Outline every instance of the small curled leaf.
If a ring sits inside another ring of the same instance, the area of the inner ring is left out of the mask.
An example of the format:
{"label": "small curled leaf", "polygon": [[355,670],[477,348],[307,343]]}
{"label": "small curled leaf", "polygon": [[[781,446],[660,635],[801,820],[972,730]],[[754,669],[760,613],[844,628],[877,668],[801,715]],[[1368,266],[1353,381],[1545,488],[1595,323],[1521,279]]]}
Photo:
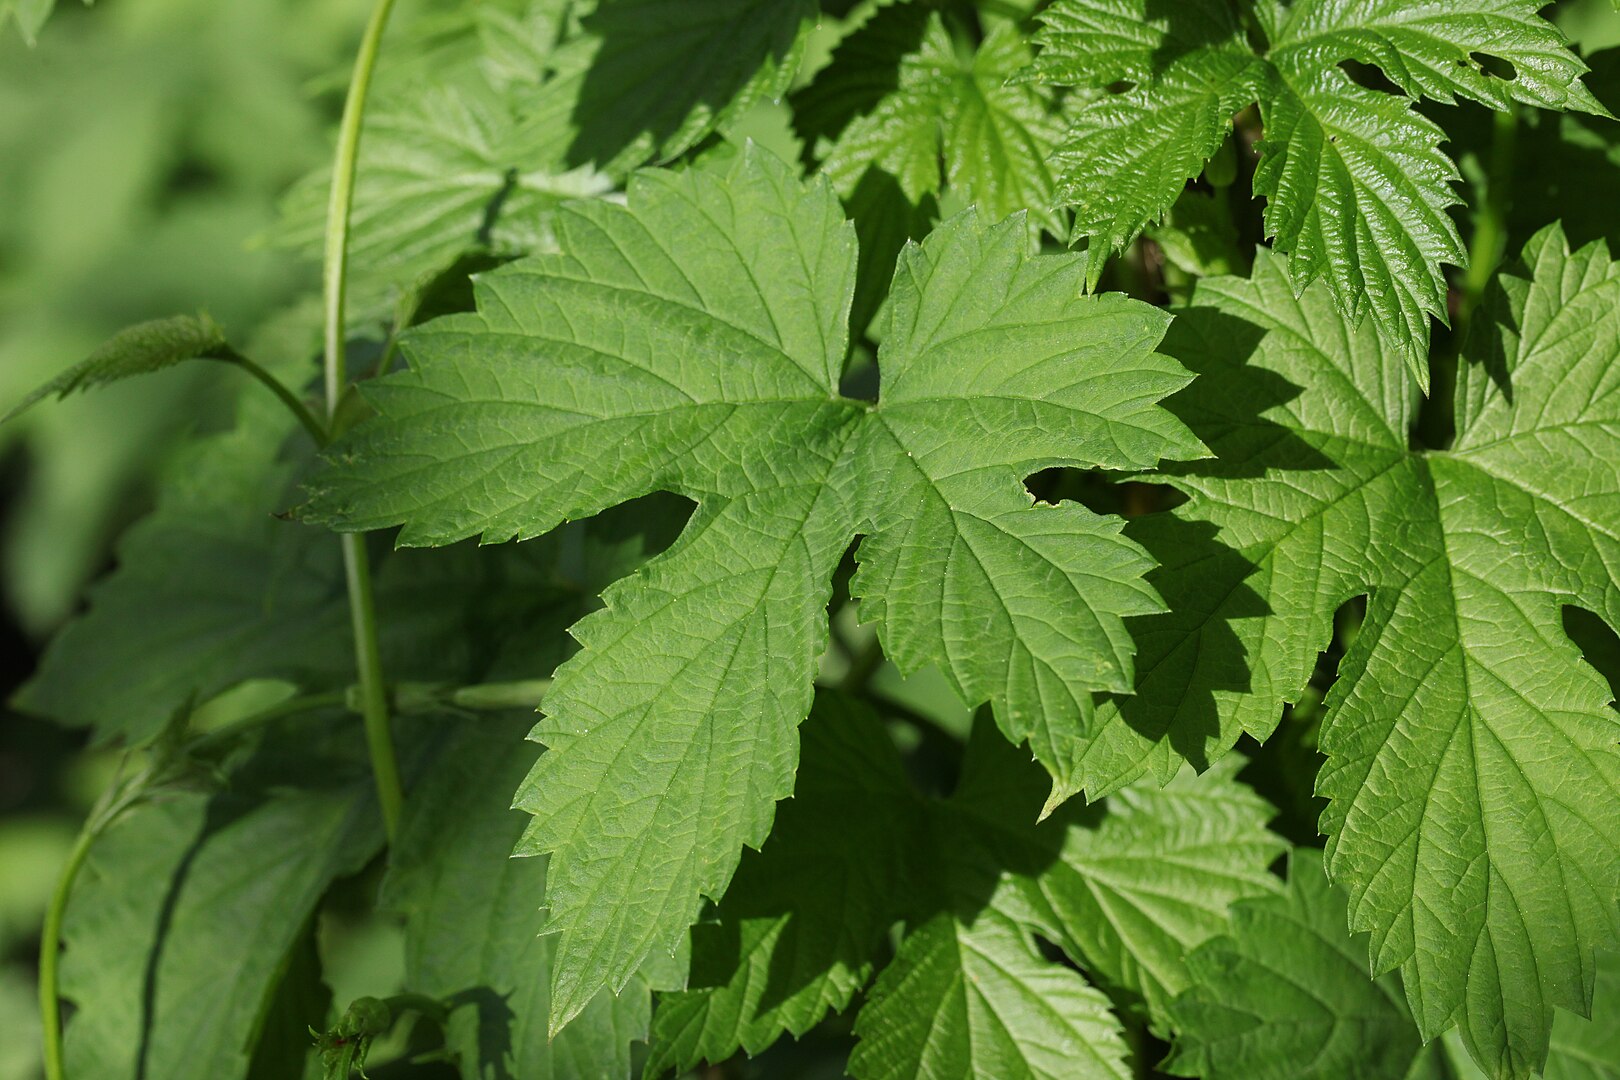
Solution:
{"label": "small curled leaf", "polygon": [[3,417],[8,422],[48,396],[63,398],[77,391],[165,369],[187,360],[205,357],[228,348],[223,329],[206,314],[195,316],[176,316],[140,323],[121,331],[95,350],[85,359],[34,391]]}

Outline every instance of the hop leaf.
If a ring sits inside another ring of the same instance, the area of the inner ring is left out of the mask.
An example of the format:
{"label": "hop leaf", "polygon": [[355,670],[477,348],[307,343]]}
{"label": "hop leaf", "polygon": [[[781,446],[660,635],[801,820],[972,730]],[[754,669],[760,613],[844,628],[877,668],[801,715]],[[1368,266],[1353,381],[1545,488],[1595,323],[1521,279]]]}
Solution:
{"label": "hop leaf", "polygon": [[1620,379],[1620,269],[1598,244],[1571,255],[1555,226],[1539,233],[1501,284],[1458,377],[1457,440],[1447,452],[1413,453],[1407,435],[1417,394],[1374,333],[1349,327],[1320,286],[1297,298],[1279,259],[1262,257],[1251,280],[1203,281],[1170,349],[1201,375],[1187,416],[1218,456],[1173,481],[1194,498],[1174,514],[1144,520],[1132,533],[1165,563],[1154,579],[1173,611],[1136,624],[1142,650],[1137,697],[1105,704],[1078,773],[1093,796],[1145,773],[1168,777],[1183,760],[1217,757],[1245,731],[1263,739],[1274,729],[1282,702],[1299,700],[1341,603],[1368,594],[1367,619],[1342,665],[1321,735],[1329,871],[1349,892],[1351,926],[1369,932],[1375,969],[1399,968],[1425,1040],[1457,1023],[1471,1053],[1496,1075],[1524,1076],[1541,1065],[1555,1007],[1587,1012],[1595,949],[1620,942],[1620,824],[1600,810],[1620,797],[1619,727],[1607,687],[1563,631],[1560,606],[1572,602],[1620,627]]}
{"label": "hop leaf", "polygon": [[574,628],[583,650],[560,669],[534,736],[550,747],[516,797],[535,817],[522,849],[551,854],[546,901],[560,942],[553,974],[553,1024],[565,1022],[605,985],[618,989],[649,954],[672,951],[705,897],[721,895],[744,845],[760,845],[796,767],[795,727],[808,711],[815,660],[823,648],[830,575],[853,535],[865,532],[857,588],[901,665],[940,664],[969,703],[992,701],[1000,726],[1064,778],[1097,690],[1129,691],[1133,669],[1123,617],[1159,609],[1140,577],[1150,564],[1112,523],[1076,505],[1034,506],[1021,478],[1051,464],[1134,469],[1203,449],[1157,402],[1187,382],[1185,372],[1152,351],[1165,328],[1162,314],[1126,299],[1081,297],[1075,256],[1030,256],[1022,220],[988,226],[967,212],[903,255],[880,363],[886,387],[875,407],[838,396],[856,254],[851,230],[824,182],[806,188],[781,162],[750,149],[727,172],[643,173],[631,182],[627,205],[572,203],[557,218],[560,254],[529,259],[480,279],[478,313],[433,322],[406,346],[413,370],[379,383],[369,395],[381,416],[337,449],[310,513],[348,529],[401,524],[404,544],[527,538],[648,491],[670,489],[699,503],[675,547],[604,594],[606,607]]}
{"label": "hop leaf", "polygon": [[994,27],[975,50],[965,56],[941,13],[919,4],[898,4],[882,9],[840,44],[831,63],[793,99],[795,125],[811,151],[822,141],[821,168],[847,198],[872,167],[894,175],[910,203],[917,204],[951,186],[993,221],[1026,209],[1034,222],[1057,237],[1067,235],[1066,218],[1053,207],[1053,175],[1047,160],[1065,125],[1060,98],[1045,88],[1008,81],[1031,61],[1028,40],[1012,25]]}
{"label": "hop leaf", "polygon": [[1034,826],[1039,793],[1037,770],[982,723],[970,739],[963,778],[949,801],[933,807],[905,937],[895,958],[879,977],[855,1026],[861,1040],[851,1058],[850,1073],[864,1080],[918,1076],[1039,1078],[1128,1076],[1119,1024],[1106,999],[1077,972],[1048,960],[1033,944],[1037,937],[1053,944],[1092,977],[1146,1006],[1150,1016],[1162,1024],[1166,1002],[1192,980],[1183,960],[1188,950],[1224,929],[1226,904],[1277,889],[1267,867],[1283,845],[1263,827],[1270,808],[1221,769],[1219,775],[1187,776],[1165,791],[1128,791],[1099,806],[1067,808]]}
{"label": "hop leaf", "polygon": [[[1082,109],[1057,155],[1060,199],[1076,207],[1076,232],[1091,236],[1093,284],[1103,259],[1161,217],[1228,134],[1233,112],[1258,101],[1265,130],[1253,187],[1267,199],[1265,225],[1277,251],[1288,253],[1296,292],[1324,276],[1337,307],[1353,324],[1369,313],[1380,334],[1427,390],[1428,318],[1446,318],[1443,264],[1463,265],[1467,255],[1449,215],[1456,170],[1440,148],[1444,132],[1415,111],[1411,97],[1452,103],[1459,95],[1501,109],[1512,103],[1608,114],[1578,79],[1587,69],[1532,0],[1473,0],[1458,4],[1414,4],[1398,0],[1258,0],[1249,6],[1269,45],[1258,54],[1240,17],[1225,0],[1196,0],[1162,8],[1151,0],[1058,0],[1041,13],[1040,51],[1030,77],[1049,83],[1121,91],[1101,94]],[[1348,59],[1376,65],[1406,96],[1358,87],[1337,65]],[[1513,78],[1499,77],[1487,63],[1509,65]]]}
{"label": "hop leaf", "polygon": [[178,316],[145,322],[125,329],[92,352],[90,356],[31,393],[0,420],[10,420],[51,395],[60,398],[101,385],[162,370],[188,360],[220,354],[228,348],[223,330],[211,319],[204,316]]}

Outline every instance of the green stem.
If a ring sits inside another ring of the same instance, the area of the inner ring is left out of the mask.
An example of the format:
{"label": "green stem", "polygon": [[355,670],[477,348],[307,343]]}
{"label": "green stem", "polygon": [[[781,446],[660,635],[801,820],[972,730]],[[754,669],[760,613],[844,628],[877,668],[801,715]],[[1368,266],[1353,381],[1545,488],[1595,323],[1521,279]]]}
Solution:
{"label": "green stem", "polygon": [[442,1027],[447,1022],[448,1010],[443,1002],[419,993],[407,991],[382,999],[396,1017],[401,1012],[407,1010],[413,1011],[431,1020]]}
{"label": "green stem", "polygon": [[232,349],[227,349],[217,354],[208,354],[205,358],[235,365],[256,379],[271,391],[292,413],[320,447],[324,447],[329,439],[326,425],[310,410],[304,402],[281,382],[256,362]]}
{"label": "green stem", "polygon": [[[381,40],[395,0],[377,0],[362,38],[339,129],[327,221],[323,282],[326,410],[330,435],[337,435],[335,419],[347,388],[346,351],[346,287],[349,231],[365,103],[376,64]],[[374,598],[364,536],[344,533],[341,539],[365,730],[381,809],[390,841],[395,837],[403,796],[396,756],[389,727],[389,712],[381,665]]]}
{"label": "green stem", "polygon": [[39,1000],[44,1040],[44,1067],[47,1080],[65,1080],[58,986],[58,969],[62,920],[73,884],[87,857],[96,836],[87,821],[86,827],[81,830],[59,879],[45,918],[39,955]]}
{"label": "green stem", "polygon": [[1457,339],[1461,341],[1473,311],[1482,298],[1505,248],[1513,159],[1517,133],[1517,114],[1511,107],[1494,114],[1492,146],[1484,202],[1477,217],[1469,249],[1469,266],[1464,280],[1457,329]]}
{"label": "green stem", "polygon": [[342,534],[340,538],[349,593],[352,634],[355,643],[361,712],[380,806],[390,842],[395,837],[403,800],[403,790],[390,729],[390,710],[381,661],[377,623],[368,556],[362,534]]}

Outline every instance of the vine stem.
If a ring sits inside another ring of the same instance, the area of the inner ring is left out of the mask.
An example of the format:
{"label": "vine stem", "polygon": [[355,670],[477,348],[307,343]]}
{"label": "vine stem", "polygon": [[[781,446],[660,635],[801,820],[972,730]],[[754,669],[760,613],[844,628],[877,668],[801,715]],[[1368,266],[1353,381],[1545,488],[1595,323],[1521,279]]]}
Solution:
{"label": "vine stem", "polygon": [[[323,273],[324,321],[324,379],[328,427],[333,437],[339,433],[337,416],[348,385],[345,345],[348,245],[355,180],[365,105],[384,32],[395,0],[377,0],[364,32],[342,114],[334,162],[326,228]],[[361,709],[375,783],[388,837],[395,838],[403,799],[397,759],[389,727],[389,708],[381,664],[374,597],[365,538],[362,534],[347,533],[340,535],[360,688]]]}
{"label": "vine stem", "polygon": [[38,988],[44,1047],[44,1069],[47,1080],[65,1080],[61,1031],[58,969],[62,921],[67,901],[75,880],[87,857],[95,838],[95,833],[86,828],[81,830],[59,879],[45,917],[39,963],[39,981]]}

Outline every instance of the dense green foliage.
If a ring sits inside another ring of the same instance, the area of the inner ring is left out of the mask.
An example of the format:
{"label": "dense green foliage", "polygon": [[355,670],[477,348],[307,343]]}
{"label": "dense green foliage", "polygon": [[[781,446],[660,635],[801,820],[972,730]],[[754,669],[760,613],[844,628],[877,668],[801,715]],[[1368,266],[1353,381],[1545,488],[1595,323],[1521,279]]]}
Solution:
{"label": "dense green foliage", "polygon": [[[7,408],[25,426],[76,390],[181,385],[201,418],[155,470],[156,496],[12,704],[75,729],[124,762],[83,828],[46,919],[42,971],[50,1078],[501,1077],[846,1076],[869,1080],[1620,1078],[1620,261],[1619,50],[1586,50],[1560,27],[1620,27],[1620,15],[1516,0],[887,0],[405,0],[386,34],[371,23],[333,167],[288,148],[280,210],[259,254],[291,269],[236,321],[154,311]],[[40,48],[117,15],[18,1],[0,7]],[[381,940],[396,963],[346,962],[354,939]],[[214,410],[189,388],[235,378]],[[252,0],[286,21],[296,0]]]}

